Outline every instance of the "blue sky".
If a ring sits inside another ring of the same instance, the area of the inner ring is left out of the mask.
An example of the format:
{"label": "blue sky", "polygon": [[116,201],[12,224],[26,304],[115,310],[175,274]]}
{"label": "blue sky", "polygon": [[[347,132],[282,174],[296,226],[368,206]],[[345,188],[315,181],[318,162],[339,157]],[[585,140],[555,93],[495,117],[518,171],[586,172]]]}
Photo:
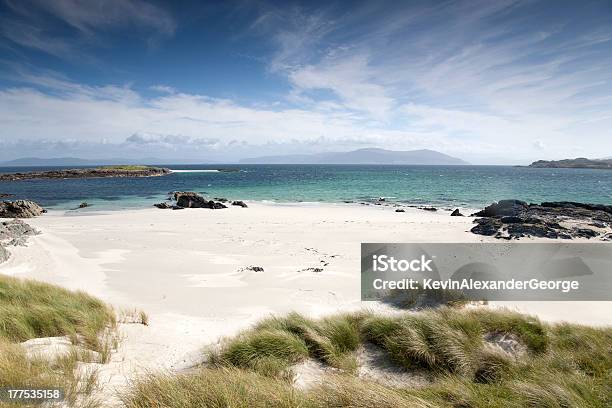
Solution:
{"label": "blue sky", "polygon": [[612,1],[480,1],[298,2],[278,1],[192,2],[37,0],[0,0],[0,161],[25,156],[51,157],[72,156],[95,158],[124,157],[158,157],[170,160],[231,162],[244,157],[273,154],[352,150],[368,146],[404,150],[430,148],[481,164],[523,163],[540,158],[612,157]]}

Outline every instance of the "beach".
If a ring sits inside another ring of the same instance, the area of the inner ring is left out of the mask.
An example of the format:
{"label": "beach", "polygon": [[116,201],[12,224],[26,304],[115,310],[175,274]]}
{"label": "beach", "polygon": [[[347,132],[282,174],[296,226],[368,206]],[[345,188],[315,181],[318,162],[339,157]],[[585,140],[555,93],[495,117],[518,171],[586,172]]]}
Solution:
{"label": "beach", "polygon": [[[115,211],[53,211],[27,222],[42,232],[33,237],[27,246],[11,248],[12,257],[0,267],[0,273],[25,278],[31,278],[86,292],[107,302],[118,310],[142,309],[149,316],[149,325],[121,324],[122,339],[119,349],[99,371],[103,381],[121,388],[134,373],[143,370],[187,370],[202,361],[203,349],[265,317],[296,311],[312,317],[365,308],[386,311],[388,307],[375,302],[360,302],[360,243],[365,242],[494,242],[492,238],[469,233],[472,217],[451,217],[447,211],[434,212],[408,208],[401,214],[389,207],[348,204],[270,204],[249,202],[249,208],[231,207],[223,210],[187,209],[177,211],[150,209]],[[607,302],[502,302],[488,307],[503,306],[537,315],[546,321],[568,321],[599,326],[612,324]]]}

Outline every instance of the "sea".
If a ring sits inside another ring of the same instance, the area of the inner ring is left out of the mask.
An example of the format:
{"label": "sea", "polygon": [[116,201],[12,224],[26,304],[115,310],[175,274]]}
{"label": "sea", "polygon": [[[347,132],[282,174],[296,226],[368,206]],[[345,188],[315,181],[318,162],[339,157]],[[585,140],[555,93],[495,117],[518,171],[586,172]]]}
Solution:
{"label": "sea", "polygon": [[[418,166],[396,165],[229,165],[161,165],[174,170],[170,175],[158,177],[140,178],[58,179],[48,180],[0,181],[0,194],[11,194],[11,199],[31,199],[50,209],[73,209],[83,202],[90,204],[88,211],[151,207],[155,203],[164,201],[172,191],[195,191],[211,198],[220,197],[236,200],[252,200],[275,204],[313,203],[373,202],[384,196],[385,201],[409,205],[454,208],[480,208],[495,201],[512,198],[530,202],[557,201],[574,201],[612,205],[612,171],[589,169],[547,169],[505,166]],[[52,170],[58,167],[0,167],[0,173]]]}

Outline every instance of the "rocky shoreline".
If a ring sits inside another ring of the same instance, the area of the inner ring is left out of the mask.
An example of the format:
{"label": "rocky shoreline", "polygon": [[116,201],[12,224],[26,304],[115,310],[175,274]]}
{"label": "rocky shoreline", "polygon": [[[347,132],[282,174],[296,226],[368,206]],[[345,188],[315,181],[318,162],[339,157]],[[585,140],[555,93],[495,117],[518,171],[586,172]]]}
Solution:
{"label": "rocky shoreline", "polygon": [[171,169],[165,168],[142,166],[109,166],[107,167],[91,168],[69,169],[55,170],[38,172],[10,173],[0,174],[0,181],[15,181],[41,179],[69,179],[92,178],[127,177],[151,177],[167,175],[171,173]]}
{"label": "rocky shoreline", "polygon": [[607,241],[612,241],[612,206],[571,202],[544,202],[540,204],[531,204],[518,200],[502,200],[488,206],[483,210],[471,215],[477,217],[474,221],[477,225],[471,229],[471,233],[507,240],[534,237],[556,239],[572,239],[576,238],[597,239]]}
{"label": "rocky shoreline", "polygon": [[14,201],[0,201],[0,218],[30,218],[38,216],[46,212],[47,211],[33,201],[25,200],[18,200]]}
{"label": "rocky shoreline", "polygon": [[10,254],[7,247],[14,246],[24,246],[27,242],[27,240],[30,236],[39,234],[39,232],[21,220],[17,219],[1,222],[0,223],[0,263],[4,262],[9,259]]}

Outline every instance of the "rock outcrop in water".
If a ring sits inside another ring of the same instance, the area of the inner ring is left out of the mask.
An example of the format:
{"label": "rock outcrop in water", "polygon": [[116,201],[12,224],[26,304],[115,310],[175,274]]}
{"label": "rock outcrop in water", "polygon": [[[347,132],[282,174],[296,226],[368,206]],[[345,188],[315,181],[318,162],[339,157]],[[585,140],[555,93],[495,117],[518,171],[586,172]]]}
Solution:
{"label": "rock outcrop in water", "polygon": [[150,177],[167,175],[171,173],[170,169],[146,166],[110,166],[106,167],[92,168],[68,169],[57,170],[38,172],[12,173],[0,174],[0,181],[15,181],[37,179],[75,179],[86,178],[139,177]]}
{"label": "rock outcrop in water", "polygon": [[41,215],[46,212],[46,211],[36,203],[32,201],[26,200],[17,200],[15,201],[4,201],[0,202],[0,218],[30,218]]}
{"label": "rock outcrop in water", "polygon": [[536,237],[556,239],[589,238],[599,238],[603,240],[610,240],[612,229],[612,206],[571,202],[546,202],[539,204],[530,204],[517,200],[501,200],[472,215],[478,218],[474,221],[477,225],[472,228],[471,233],[505,239],[518,239],[524,237]]}
{"label": "rock outcrop in water", "polygon": [[[194,192],[170,192],[171,196],[169,200],[175,202],[175,204],[165,202],[154,204],[155,207],[161,209],[171,209],[176,210],[188,208],[224,209],[228,207],[221,202],[206,199],[205,197],[198,193]],[[231,203],[234,205],[241,205],[239,204]],[[243,203],[245,208],[246,204]]]}
{"label": "rock outcrop in water", "polygon": [[200,194],[193,192],[175,192],[174,197],[177,206],[185,208],[198,208],[219,209],[228,208],[223,204],[212,200],[208,200]]}
{"label": "rock outcrop in water", "polygon": [[29,236],[40,234],[39,232],[21,220],[15,219],[13,220],[5,221],[0,223],[0,264],[8,259],[10,255],[6,247],[11,246],[18,246],[25,245]]}

